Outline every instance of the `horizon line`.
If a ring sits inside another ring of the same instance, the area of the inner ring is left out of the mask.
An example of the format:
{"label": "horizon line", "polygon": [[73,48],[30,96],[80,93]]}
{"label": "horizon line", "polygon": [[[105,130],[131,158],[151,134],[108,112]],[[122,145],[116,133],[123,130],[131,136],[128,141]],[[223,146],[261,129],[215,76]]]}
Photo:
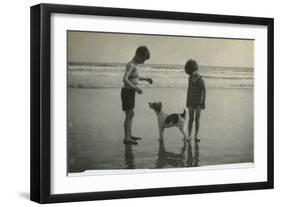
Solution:
{"label": "horizon line", "polygon": [[[86,62],[80,61],[68,61],[67,65],[72,64],[79,64],[77,63],[82,64],[116,64],[125,65],[128,63],[126,62],[96,62],[84,61]],[[200,65],[198,66],[205,67],[218,67],[235,68],[249,68],[254,69],[254,67],[246,66],[226,66],[210,65]],[[170,64],[154,63],[145,63],[140,65],[163,65],[170,66],[168,65],[175,66],[184,66],[184,64]]]}

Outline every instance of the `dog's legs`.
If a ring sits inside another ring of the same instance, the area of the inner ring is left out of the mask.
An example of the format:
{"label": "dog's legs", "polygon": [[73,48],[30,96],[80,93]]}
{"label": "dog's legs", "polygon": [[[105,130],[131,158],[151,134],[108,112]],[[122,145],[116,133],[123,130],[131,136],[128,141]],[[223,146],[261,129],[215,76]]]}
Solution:
{"label": "dog's legs", "polygon": [[184,141],[188,141],[191,139],[187,138],[185,127],[184,123],[183,125],[179,126],[179,129],[182,134],[184,137]]}

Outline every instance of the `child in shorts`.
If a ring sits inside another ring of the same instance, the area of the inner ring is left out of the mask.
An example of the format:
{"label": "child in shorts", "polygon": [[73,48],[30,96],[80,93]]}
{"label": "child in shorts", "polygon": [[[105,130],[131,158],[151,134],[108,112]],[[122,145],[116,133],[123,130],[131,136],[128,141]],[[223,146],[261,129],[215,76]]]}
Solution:
{"label": "child in shorts", "polygon": [[124,140],[124,144],[137,144],[137,140],[142,139],[139,137],[132,136],[132,126],[134,114],[135,100],[135,93],[142,94],[143,92],[137,85],[139,80],[140,81],[146,81],[151,84],[153,83],[152,79],[148,78],[140,77],[138,71],[138,65],[143,63],[150,58],[150,53],[147,47],[145,46],[141,46],[136,49],[135,55],[131,61],[127,63],[125,72],[123,78],[123,86],[121,92],[122,108],[126,115],[125,117],[124,124],[124,133],[125,135]]}

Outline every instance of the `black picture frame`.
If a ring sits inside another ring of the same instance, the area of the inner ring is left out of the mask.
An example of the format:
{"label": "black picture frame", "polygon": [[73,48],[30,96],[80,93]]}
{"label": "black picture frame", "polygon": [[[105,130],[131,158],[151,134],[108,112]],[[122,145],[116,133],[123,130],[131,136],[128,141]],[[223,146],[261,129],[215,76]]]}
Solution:
{"label": "black picture frame", "polygon": [[[274,120],[274,73],[273,68],[274,56],[273,52],[274,36],[274,20],[270,18],[205,14],[186,13],[176,12],[111,8],[82,6],[47,4],[40,4],[31,7],[31,34],[30,39],[31,55],[30,59],[31,65],[31,142],[30,160],[31,164],[30,183],[31,200],[40,203],[66,202],[111,199],[157,196],[203,193],[262,189],[272,189],[274,186],[274,148],[273,144]],[[50,190],[51,186],[50,159],[51,141],[50,143],[51,117],[50,111],[51,103],[51,73],[50,66],[51,50],[50,39],[51,27],[50,16],[54,13],[60,13],[121,17],[146,18],[151,19],[174,20],[213,23],[224,23],[254,25],[262,25],[267,27],[267,75],[268,79],[267,90],[267,130],[267,181],[263,182],[255,182],[232,184],[177,187],[145,189],[114,191],[65,194],[51,194]]]}

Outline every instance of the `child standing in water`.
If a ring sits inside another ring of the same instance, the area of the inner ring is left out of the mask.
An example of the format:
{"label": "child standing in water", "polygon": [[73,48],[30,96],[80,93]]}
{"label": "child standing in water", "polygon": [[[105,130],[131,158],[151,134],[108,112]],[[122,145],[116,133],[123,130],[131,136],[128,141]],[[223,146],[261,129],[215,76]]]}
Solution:
{"label": "child standing in water", "polygon": [[202,77],[198,72],[198,65],[196,61],[191,59],[186,62],[185,67],[185,71],[189,76],[189,82],[187,94],[187,99],[186,106],[189,110],[189,114],[188,133],[188,140],[192,139],[191,138],[192,129],[194,118],[194,114],[195,116],[195,141],[201,141],[198,137],[199,128],[200,124],[200,118],[201,110],[206,108],[205,107],[206,89],[204,81]]}
{"label": "child standing in water", "polygon": [[135,93],[142,94],[143,92],[138,86],[137,88],[138,81],[146,81],[152,84],[153,82],[151,78],[148,78],[140,77],[138,73],[138,64],[142,64],[147,60],[150,58],[150,53],[146,46],[141,46],[137,48],[134,58],[131,61],[127,63],[125,72],[123,78],[123,82],[124,84],[121,91],[122,108],[126,115],[124,123],[124,133],[125,135],[124,140],[124,144],[137,144],[137,140],[141,139],[142,138],[132,136],[132,126],[134,114],[135,100]]}

